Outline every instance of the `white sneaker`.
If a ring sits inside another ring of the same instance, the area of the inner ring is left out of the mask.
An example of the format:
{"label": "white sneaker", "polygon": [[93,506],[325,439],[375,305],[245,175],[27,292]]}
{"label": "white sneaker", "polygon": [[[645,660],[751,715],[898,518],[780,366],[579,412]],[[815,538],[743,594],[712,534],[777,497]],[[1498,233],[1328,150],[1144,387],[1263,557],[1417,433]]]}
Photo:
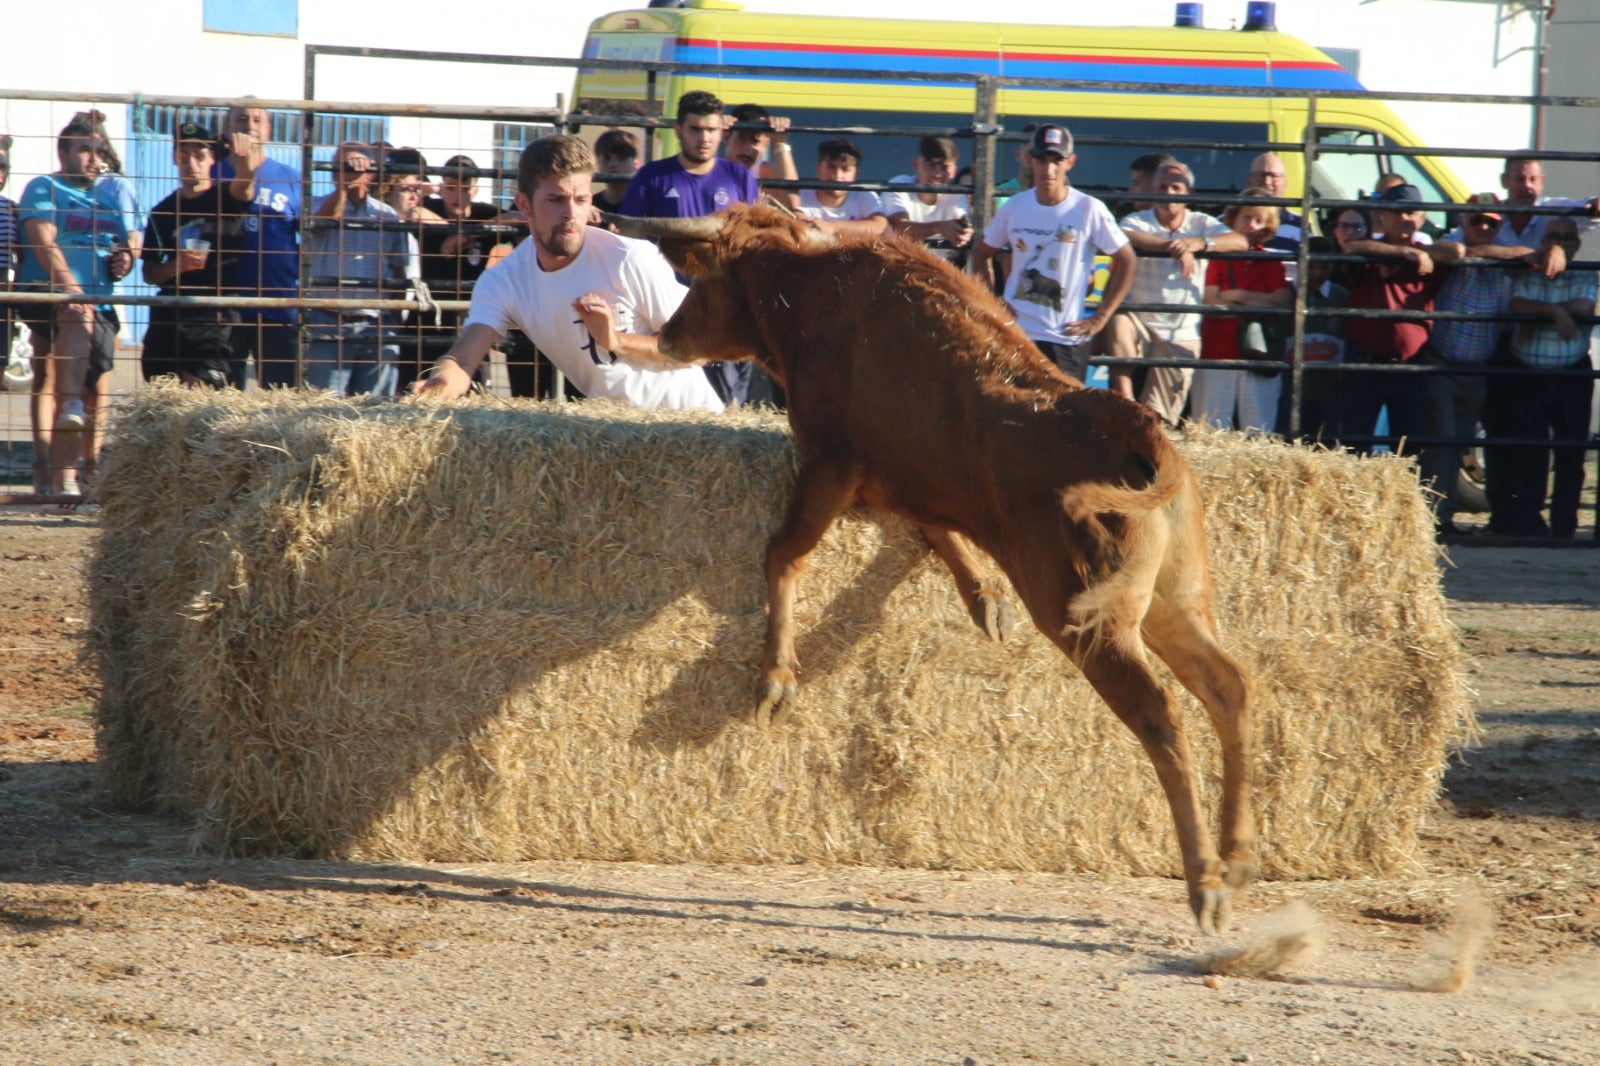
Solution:
{"label": "white sneaker", "polygon": [[81,399],[71,399],[64,402],[58,412],[55,424],[55,429],[63,431],[80,431],[85,428],[86,422],[84,403]]}
{"label": "white sneaker", "polygon": [[68,477],[63,481],[60,495],[66,496],[79,496],[83,495],[78,480],[74,477]]}

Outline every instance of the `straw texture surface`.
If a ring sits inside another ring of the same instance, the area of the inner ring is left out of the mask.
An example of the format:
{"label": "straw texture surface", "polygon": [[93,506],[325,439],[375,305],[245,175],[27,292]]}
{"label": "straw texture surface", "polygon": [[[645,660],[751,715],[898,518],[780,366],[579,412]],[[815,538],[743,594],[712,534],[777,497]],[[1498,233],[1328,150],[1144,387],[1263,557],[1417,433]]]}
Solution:
{"label": "straw texture surface", "polygon": [[[155,387],[119,421],[99,485],[103,529],[92,581],[94,639],[106,684],[99,712],[101,784],[118,800],[191,820],[199,844],[227,852],[405,860],[506,861],[546,858],[784,862],[1177,873],[1169,814],[1141,748],[1058,651],[1025,623],[1007,645],[990,643],[968,618],[944,569],[903,522],[864,512],[845,515],[818,548],[796,604],[803,699],[798,713],[758,721],[752,709],[764,622],[763,550],[793,484],[794,460],[784,421],[771,413],[647,414],[608,404],[470,403],[434,408],[279,394],[209,394]],[[1277,878],[1389,874],[1410,869],[1451,747],[1472,729],[1457,638],[1445,616],[1430,518],[1411,466],[1192,430],[1183,447],[1205,494],[1223,643],[1258,679],[1258,789],[1264,872]],[[1197,702],[1181,695],[1211,809],[1221,777],[1214,736]]]}

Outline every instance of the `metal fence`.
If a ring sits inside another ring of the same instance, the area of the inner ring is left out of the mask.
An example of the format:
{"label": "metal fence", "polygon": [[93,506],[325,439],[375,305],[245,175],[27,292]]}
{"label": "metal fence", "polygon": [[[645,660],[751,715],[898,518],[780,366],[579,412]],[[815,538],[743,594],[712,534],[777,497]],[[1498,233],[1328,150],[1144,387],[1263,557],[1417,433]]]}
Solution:
{"label": "metal fence", "polygon": [[[115,94],[64,95],[42,91],[0,90],[0,98],[52,104],[53,117],[94,104],[127,107],[129,176],[145,209],[176,186],[170,132],[183,120],[214,125],[232,103],[269,110],[274,134],[270,157],[298,170],[304,204],[298,218],[300,249],[309,250],[332,227],[345,234],[362,228],[316,217],[311,207],[329,188],[334,146],[348,140],[384,144],[392,139],[428,154],[429,174],[439,174],[443,156],[470,152],[504,208],[517,154],[531,138],[556,128],[632,127],[647,131],[672,125],[650,99],[641,114],[576,114],[564,108],[467,107],[316,100],[317,60],[329,57],[646,71],[648,92],[654,94],[664,75],[705,73],[704,65],[307,46],[304,100],[226,100]],[[793,125],[797,150],[830,136],[867,137],[902,145],[922,135],[952,136],[971,144],[971,185],[894,185],[898,190],[969,194],[975,231],[980,235],[996,201],[997,150],[1026,136],[999,123],[996,103],[1001,86],[1093,92],[1161,92],[1158,87],[1097,81],[850,70],[849,78],[968,84],[973,94],[970,116],[932,116],[928,125]],[[449,346],[450,329],[421,322],[417,303],[400,288],[329,296],[331,278],[313,276],[311,254],[299,254],[296,262],[300,294],[252,299],[220,291],[162,297],[134,277],[99,302],[125,310],[125,337],[137,345],[150,307],[222,307],[247,315],[292,308],[306,318],[361,310],[389,316],[382,336],[406,347],[414,371]],[[1307,382],[1321,375],[1381,374],[1444,375],[1469,373],[1499,380],[1530,377],[1535,372],[1511,366],[1472,367],[1346,362],[1335,368],[1306,362],[1304,342],[1307,315],[1440,321],[1452,317],[1437,312],[1311,310],[1301,285],[1292,307],[1275,313],[1293,324],[1288,357],[1277,363],[1225,364],[1215,360],[1092,360],[1096,366],[1143,370],[1159,366],[1280,370],[1289,394],[1286,436],[1302,438],[1301,409]],[[1136,149],[1237,156],[1269,151],[1301,158],[1308,178],[1318,157],[1325,154],[1499,158],[1518,151],[1321,143],[1316,119],[1318,100],[1371,94],[1231,88],[1206,91],[1221,95],[1297,97],[1304,100],[1309,117],[1303,140],[1149,141],[1089,131],[1069,115],[1080,151]],[[1185,198],[1143,194],[1145,202],[1177,200],[1208,208],[1245,203],[1295,209],[1309,222],[1325,211],[1373,205],[1367,200],[1318,196],[1307,179],[1300,197],[1245,200],[1234,186],[1205,188]],[[504,359],[493,384],[505,393],[560,395],[563,388],[532,352],[507,346],[520,360]],[[1472,96],[1386,93],[1389,100],[1581,107],[1600,106],[1600,100],[1565,97]],[[1398,439],[1372,433],[1343,435],[1348,446],[1478,447],[1480,438],[1445,437]],[[6,479],[16,489],[23,420],[13,393],[6,409]],[[1505,449],[1596,449],[1596,440],[1588,430],[1579,439],[1497,438],[1492,446]],[[456,232],[491,244],[505,241],[517,228],[498,220],[456,220]],[[1292,264],[1302,279],[1313,265],[1368,261],[1359,256],[1314,254],[1303,241]],[[302,320],[294,340],[294,380],[303,381],[306,347],[320,336]],[[111,402],[139,386],[131,356],[118,359]],[[445,314],[465,311],[470,282],[457,285],[436,303]],[[35,293],[8,297],[14,309],[65,302],[69,297]],[[716,70],[722,76],[792,75],[785,69],[729,65]],[[1581,152],[1542,152],[1539,159],[1595,161],[1600,156]],[[384,223],[415,238],[427,235],[427,222]],[[1121,189],[1089,186],[1085,191],[1114,202],[1127,199]],[[1597,374],[1591,368],[1554,372],[1560,378],[1591,382]],[[806,180],[768,183],[778,188],[828,188],[828,183]],[[1420,206],[1431,212],[1462,211],[1462,205],[1433,200]],[[0,501],[38,499],[32,494],[0,488]],[[1197,313],[1237,312],[1233,307],[1198,305],[1184,310]],[[891,187],[882,180],[862,180],[850,186],[881,191]],[[1124,303],[1126,311],[1161,310],[1164,306]],[[53,142],[57,123],[33,135]],[[1237,253],[1217,258],[1251,260],[1260,253]],[[1595,270],[1600,263],[1579,261],[1571,269]],[[1173,86],[1167,92],[1195,94],[1194,86]],[[1573,214],[1568,209],[1534,209],[1541,214]],[[1527,316],[1492,316],[1513,324]],[[454,138],[438,124],[453,123]]]}

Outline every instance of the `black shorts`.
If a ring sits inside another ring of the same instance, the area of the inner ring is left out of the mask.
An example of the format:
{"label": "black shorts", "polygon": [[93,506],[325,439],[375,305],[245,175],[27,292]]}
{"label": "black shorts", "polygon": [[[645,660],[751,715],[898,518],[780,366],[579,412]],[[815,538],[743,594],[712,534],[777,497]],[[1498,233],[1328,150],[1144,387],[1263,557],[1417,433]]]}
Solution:
{"label": "black shorts", "polygon": [[1093,354],[1093,344],[1087,341],[1076,345],[1067,345],[1056,342],[1044,341],[1035,341],[1036,346],[1064,372],[1080,383],[1085,382],[1090,366],[1089,361]]}
{"label": "black shorts", "polygon": [[[95,308],[89,355],[89,367],[85,382],[86,386],[93,386],[101,376],[111,372],[114,367],[117,337],[120,330],[120,320],[114,308]],[[18,308],[18,318],[30,328],[30,342],[37,356],[52,349],[56,324],[55,311],[60,305],[30,304]]]}
{"label": "black shorts", "polygon": [[234,332],[239,320],[239,312],[229,309],[190,309],[177,316],[154,317],[146,334],[141,359],[142,376],[146,382],[160,376],[186,374],[214,387],[242,387],[245,360],[234,348]]}

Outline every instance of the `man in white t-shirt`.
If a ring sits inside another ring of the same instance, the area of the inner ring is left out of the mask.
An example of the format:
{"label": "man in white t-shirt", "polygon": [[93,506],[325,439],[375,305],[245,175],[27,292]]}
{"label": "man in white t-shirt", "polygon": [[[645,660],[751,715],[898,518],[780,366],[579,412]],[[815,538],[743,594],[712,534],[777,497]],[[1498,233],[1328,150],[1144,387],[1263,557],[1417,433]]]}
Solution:
{"label": "man in white t-shirt", "polygon": [[588,226],[595,159],[581,139],[557,134],[529,144],[520,158],[515,206],[526,217],[531,237],[477,280],[460,337],[416,390],[418,396],[448,398],[464,395],[483,358],[511,327],[520,329],[585,396],[619,399],[644,408],[723,410],[723,405],[700,367],[683,367],[659,356],[655,335],[680,305],[687,290],[676,280],[670,266],[653,245]]}
{"label": "man in white t-shirt", "polygon": [[[1003,295],[1025,334],[1068,375],[1081,382],[1086,378],[1091,340],[1112,318],[1134,280],[1138,265],[1132,246],[1103,203],[1070,187],[1069,173],[1076,160],[1071,133],[1060,125],[1046,124],[1035,129],[1028,152],[1032,184],[1003,203],[985,229],[975,251],[975,272],[992,285],[992,258],[1006,248],[1011,251],[1011,264]],[[1092,315],[1086,315],[1084,302],[1091,282],[1097,252],[1111,256],[1110,278],[1100,305]]]}
{"label": "man in white t-shirt", "polygon": [[[959,262],[974,233],[968,217],[969,198],[962,194],[900,191],[889,191],[883,197],[884,212],[893,230],[914,240],[924,241],[940,257]],[[926,136],[920,139],[914,174],[895,176],[890,183],[952,185],[958,166],[958,150],[952,138]]]}
{"label": "man in white t-shirt", "polygon": [[[800,192],[799,210],[815,228],[841,235],[872,237],[881,236],[890,231],[883,206],[877,194],[869,190],[842,189],[805,189]],[[853,142],[845,138],[834,138],[818,144],[817,180],[847,184],[856,181],[862,152]]]}
{"label": "man in white t-shirt", "polygon": [[[1189,209],[1183,202],[1156,202],[1151,208],[1124,217],[1120,224],[1136,251],[1146,254],[1128,296],[1129,303],[1191,306],[1202,304],[1204,268],[1195,257],[1204,252],[1244,252],[1248,246],[1246,238],[1212,216]],[[1199,355],[1199,314],[1174,310],[1129,312],[1118,316],[1104,335],[1106,354],[1122,358],[1198,359]],[[1137,398],[1175,426],[1182,416],[1193,374],[1193,368],[1151,367]],[[1188,165],[1174,161],[1158,169],[1150,193],[1184,197],[1193,191],[1194,179]],[[1132,371],[1113,367],[1110,376],[1111,387],[1126,398],[1135,399]]]}

